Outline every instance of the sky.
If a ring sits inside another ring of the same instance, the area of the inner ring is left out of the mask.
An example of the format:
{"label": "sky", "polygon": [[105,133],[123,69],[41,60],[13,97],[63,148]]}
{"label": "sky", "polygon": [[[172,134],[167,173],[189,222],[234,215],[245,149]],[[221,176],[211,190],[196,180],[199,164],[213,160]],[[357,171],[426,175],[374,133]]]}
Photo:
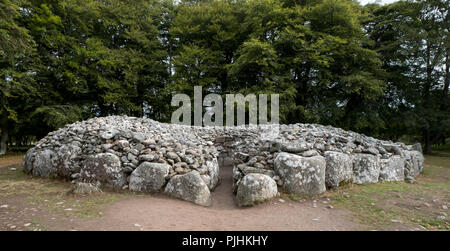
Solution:
{"label": "sky", "polygon": [[[358,1],[363,5],[370,3],[373,3],[377,1],[377,0],[360,0]],[[391,3],[396,1],[398,0],[378,0],[380,2],[383,4]]]}

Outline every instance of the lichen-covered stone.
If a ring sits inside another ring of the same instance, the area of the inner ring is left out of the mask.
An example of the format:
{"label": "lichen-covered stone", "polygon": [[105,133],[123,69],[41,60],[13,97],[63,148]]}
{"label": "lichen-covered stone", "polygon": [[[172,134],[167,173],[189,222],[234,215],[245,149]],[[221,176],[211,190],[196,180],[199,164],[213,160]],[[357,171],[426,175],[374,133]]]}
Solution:
{"label": "lichen-covered stone", "polygon": [[56,172],[56,170],[53,166],[52,161],[52,157],[53,157],[55,153],[53,151],[46,149],[38,151],[34,151],[34,158],[33,162],[32,175],[35,176],[47,177],[51,177],[55,176]]}
{"label": "lichen-covered stone", "polygon": [[208,174],[207,175],[209,178],[209,182],[206,182],[207,185],[210,191],[214,190],[214,189],[219,182],[220,181],[219,172],[219,165],[217,159],[218,158],[214,158],[211,160],[206,161],[207,171]]}
{"label": "lichen-covered stone", "polygon": [[395,155],[390,158],[386,159],[381,159],[380,162],[380,174],[379,179],[381,182],[390,181],[403,181],[404,179],[404,174],[405,160],[399,156]]}
{"label": "lichen-covered stone", "polygon": [[77,182],[75,185],[75,186],[72,191],[75,194],[89,194],[102,192],[100,188],[99,189],[99,184],[86,183],[82,182]]}
{"label": "lichen-covered stone", "polygon": [[285,192],[297,194],[318,194],[322,193],[326,190],[325,183],[325,177],[326,163],[324,157],[320,156],[316,156],[307,158],[288,153],[279,153],[275,160],[275,169],[283,181]]}
{"label": "lichen-covered stone", "polygon": [[165,193],[177,198],[192,202],[199,205],[206,206],[210,206],[211,202],[210,191],[198,172],[194,170],[186,174],[180,175],[176,175],[171,178],[165,188]]}
{"label": "lichen-covered stone", "polygon": [[144,162],[138,166],[131,174],[129,184],[129,189],[134,191],[147,192],[157,192],[161,190],[166,183],[166,179],[168,178],[170,167],[170,165],[166,164],[156,163]]}
{"label": "lichen-covered stone", "polygon": [[380,166],[379,157],[374,155],[368,154],[356,154],[353,160],[353,175],[355,184],[365,184],[374,183],[378,182],[380,171]]}
{"label": "lichen-covered stone", "polygon": [[326,171],[325,180],[327,188],[336,188],[343,184],[348,184],[353,182],[353,162],[352,157],[348,154],[332,151],[325,151],[324,155],[326,162]]}
{"label": "lichen-covered stone", "polygon": [[265,201],[276,196],[278,192],[276,182],[270,177],[266,175],[256,173],[252,173],[244,176],[237,189],[237,193],[236,198],[239,206],[248,206],[253,205],[256,203]]}
{"label": "lichen-covered stone", "polygon": [[405,178],[409,179],[413,179],[423,170],[424,166],[424,158],[422,154],[418,151],[413,150],[415,151],[404,151],[405,157],[405,163],[404,174]]}
{"label": "lichen-covered stone", "polygon": [[34,153],[35,147],[31,147],[26,153],[23,159],[23,169],[25,173],[31,173],[33,168]]}
{"label": "lichen-covered stone", "polygon": [[81,165],[78,159],[79,159],[81,153],[81,149],[78,145],[71,144],[61,146],[56,154],[55,164],[56,162],[56,169],[59,177],[71,177],[71,175],[75,173],[80,173]]}
{"label": "lichen-covered stone", "polygon": [[121,167],[121,163],[120,159],[116,155],[109,153],[101,153],[94,155],[90,156],[83,162],[81,172],[81,181],[89,183],[94,183],[98,181],[103,185],[108,187],[117,188],[122,188],[126,183],[126,176]]}

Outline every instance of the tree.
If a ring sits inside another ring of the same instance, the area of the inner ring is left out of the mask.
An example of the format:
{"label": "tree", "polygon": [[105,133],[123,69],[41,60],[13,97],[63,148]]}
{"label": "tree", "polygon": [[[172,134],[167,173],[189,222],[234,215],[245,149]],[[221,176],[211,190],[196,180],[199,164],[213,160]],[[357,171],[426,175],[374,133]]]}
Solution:
{"label": "tree", "polygon": [[439,0],[430,0],[426,1],[402,1],[381,7],[372,7],[374,17],[370,25],[369,33],[376,43],[375,47],[383,57],[383,64],[388,74],[386,79],[390,86],[385,105],[394,116],[398,115],[402,118],[405,129],[410,135],[421,131],[424,147],[424,151],[429,153],[433,138],[442,138],[448,127],[448,109],[446,105],[448,97],[448,80],[445,76],[445,52],[448,47],[448,4]]}
{"label": "tree", "polygon": [[12,2],[7,0],[1,0],[0,3],[0,91],[0,128],[1,132],[0,143],[0,155],[6,154],[10,127],[15,123],[19,122],[19,116],[18,111],[20,110],[16,104],[22,102],[29,97],[29,93],[33,92],[33,88],[30,84],[28,75],[29,73],[26,64],[28,64],[26,56],[33,49],[33,42],[26,29],[19,24],[17,19],[20,15],[18,6]]}

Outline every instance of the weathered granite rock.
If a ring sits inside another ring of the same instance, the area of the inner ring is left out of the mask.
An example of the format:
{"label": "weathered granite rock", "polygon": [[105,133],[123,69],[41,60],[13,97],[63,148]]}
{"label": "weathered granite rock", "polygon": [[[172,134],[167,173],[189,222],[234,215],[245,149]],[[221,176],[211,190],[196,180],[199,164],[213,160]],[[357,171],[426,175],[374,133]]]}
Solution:
{"label": "weathered granite rock", "polygon": [[48,177],[52,177],[56,175],[56,170],[53,166],[52,161],[52,157],[54,156],[54,152],[50,150],[46,149],[38,151],[35,151],[33,164],[32,173],[35,176]]}
{"label": "weathered granite rock", "polygon": [[399,156],[395,155],[388,159],[381,159],[380,162],[380,174],[379,179],[381,182],[390,181],[403,181],[404,179],[404,174],[405,160]]}
{"label": "weathered granite rock", "polygon": [[216,157],[211,160],[207,161],[206,160],[207,172],[209,174],[205,175],[209,178],[209,182],[206,182],[207,185],[210,191],[213,191],[216,186],[219,182],[220,181],[219,172],[219,165]]}
{"label": "weathered granite rock", "polygon": [[418,151],[413,150],[415,151],[404,151],[405,159],[405,164],[404,173],[405,179],[412,179],[416,176],[423,170],[424,166],[424,158],[422,154]]}
{"label": "weathered granite rock", "polygon": [[363,184],[374,183],[378,182],[378,180],[380,173],[380,168],[379,157],[374,155],[368,154],[356,154],[353,160],[353,175],[355,184]]}
{"label": "weathered granite rock", "polygon": [[75,186],[72,191],[75,194],[89,194],[102,192],[100,188],[99,187],[100,184],[85,183],[83,182],[77,182],[75,185]]}
{"label": "weathered granite rock", "polygon": [[353,183],[353,162],[352,157],[348,154],[343,153],[339,152],[329,151],[325,151],[324,155],[326,162],[326,168],[325,183],[328,188],[336,188],[345,184]]}
{"label": "weathered granite rock", "polygon": [[166,180],[169,176],[170,165],[166,164],[156,163],[144,162],[138,166],[131,174],[129,184],[129,189],[134,191],[147,192],[157,192],[161,190],[166,183]]}
{"label": "weathered granite rock", "polygon": [[121,167],[121,163],[120,159],[116,155],[109,153],[101,153],[94,155],[90,156],[83,162],[81,172],[81,180],[87,183],[95,183],[98,181],[103,185],[108,187],[117,188],[121,188],[126,185],[126,177]]}
{"label": "weathered granite rock", "polygon": [[325,175],[326,165],[325,158],[321,156],[316,156],[307,158],[292,154],[286,153],[279,153],[275,159],[275,169],[283,181],[285,190],[287,193],[304,194],[320,194],[326,190],[325,183]]}
{"label": "weathered granite rock", "polygon": [[177,198],[192,202],[199,205],[206,206],[210,206],[211,204],[210,191],[198,172],[194,170],[186,174],[180,175],[176,175],[171,178],[165,188],[165,193],[166,193]]}
{"label": "weathered granite rock", "polygon": [[266,175],[262,174],[255,173],[251,173],[243,177],[243,178],[238,187],[236,196],[237,202],[239,206],[250,206],[256,204],[254,203],[262,202],[271,198],[276,197],[278,192],[276,183],[273,179]]}
{"label": "weathered granite rock", "polygon": [[24,172],[29,174],[30,173],[32,172],[33,166],[34,153],[35,147],[33,147],[28,150],[23,159],[23,164]]}
{"label": "weathered granite rock", "polygon": [[56,160],[55,158],[57,174],[61,177],[71,177],[75,173],[79,173],[81,168],[80,162],[78,160],[81,153],[81,149],[78,145],[70,144],[61,146],[56,154]]}

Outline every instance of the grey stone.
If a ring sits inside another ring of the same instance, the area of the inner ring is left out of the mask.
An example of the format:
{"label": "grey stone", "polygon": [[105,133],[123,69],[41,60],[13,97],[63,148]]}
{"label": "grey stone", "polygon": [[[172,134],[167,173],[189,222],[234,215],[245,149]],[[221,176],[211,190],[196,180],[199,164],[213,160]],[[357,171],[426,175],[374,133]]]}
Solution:
{"label": "grey stone", "polygon": [[356,154],[353,160],[353,175],[355,184],[363,184],[374,183],[378,182],[378,178],[380,173],[380,168],[379,157],[369,154]]}
{"label": "grey stone", "polygon": [[80,156],[82,152],[82,149],[76,145],[68,144],[69,145],[64,145],[57,151],[55,159],[56,165],[56,171],[60,177],[70,177],[74,173],[78,173],[81,168],[79,161]]}
{"label": "grey stone", "polygon": [[282,144],[281,147],[281,151],[291,153],[300,153],[309,149],[308,145],[304,144]]}
{"label": "grey stone", "polygon": [[405,163],[404,174],[405,178],[406,178],[410,179],[415,177],[423,170],[424,166],[424,158],[422,154],[418,151],[404,151],[405,159]]}
{"label": "grey stone", "polygon": [[165,193],[172,196],[204,206],[210,206],[211,202],[210,191],[198,172],[194,170],[186,174],[180,175],[176,175],[171,178],[167,184],[165,188]]}
{"label": "grey stone", "polygon": [[102,192],[98,184],[87,183],[81,182],[77,182],[75,185],[75,186],[72,191],[75,194],[89,194]]}
{"label": "grey stone", "polygon": [[33,163],[32,174],[33,176],[50,177],[54,177],[56,174],[56,170],[53,166],[52,162],[52,158],[55,154],[54,152],[48,149],[44,149],[39,151],[35,149],[34,155],[34,159]]}
{"label": "grey stone", "polygon": [[133,133],[133,139],[138,142],[140,142],[140,143],[145,141],[146,140],[146,136],[142,133],[136,132],[137,133]]}
{"label": "grey stone", "polygon": [[399,156],[395,155],[388,159],[381,159],[380,162],[380,174],[379,178],[381,182],[388,181],[403,181],[404,179],[404,174],[405,160]]}
{"label": "grey stone", "polygon": [[352,157],[348,154],[332,151],[325,151],[324,155],[326,162],[326,179],[325,177],[326,186],[330,188],[336,188],[342,185],[342,184],[346,184],[353,183],[353,166]]}
{"label": "grey stone", "polygon": [[122,188],[126,183],[126,174],[122,171],[120,159],[115,155],[108,153],[99,153],[101,154],[91,155],[83,162],[81,172],[80,171],[82,181],[89,183],[94,183],[98,180],[103,185],[114,188]]}
{"label": "grey stone", "polygon": [[278,191],[276,182],[268,176],[263,174],[252,173],[244,176],[237,189],[237,194],[236,198],[239,206],[250,206],[256,203],[264,201],[272,198],[277,196]]}
{"label": "grey stone", "polygon": [[23,159],[23,169],[25,173],[31,173],[33,168],[33,161],[34,157],[35,147],[31,147],[26,153]]}
{"label": "grey stone", "polygon": [[322,193],[326,190],[325,185],[325,180],[326,160],[321,156],[316,156],[307,158],[292,154],[286,153],[279,153],[275,159],[274,164],[275,170],[279,175],[283,181],[285,189],[287,193],[304,194],[318,194]]}
{"label": "grey stone", "polygon": [[211,190],[212,191],[220,181],[219,172],[219,166],[218,162],[216,158],[213,159],[208,161],[206,161],[206,167],[210,178],[210,182],[208,183],[206,183],[210,191]]}
{"label": "grey stone", "polygon": [[109,129],[109,130],[102,132],[100,135],[101,138],[106,140],[114,138],[114,136],[115,136],[120,132],[114,129]]}
{"label": "grey stone", "polygon": [[320,154],[316,151],[318,150],[307,150],[309,151],[302,152],[301,155],[303,157],[312,157]]}
{"label": "grey stone", "polygon": [[144,192],[156,192],[161,190],[166,183],[166,178],[168,177],[169,173],[170,166],[166,164],[144,162],[138,166],[131,174],[130,178],[129,185],[130,190]]}

